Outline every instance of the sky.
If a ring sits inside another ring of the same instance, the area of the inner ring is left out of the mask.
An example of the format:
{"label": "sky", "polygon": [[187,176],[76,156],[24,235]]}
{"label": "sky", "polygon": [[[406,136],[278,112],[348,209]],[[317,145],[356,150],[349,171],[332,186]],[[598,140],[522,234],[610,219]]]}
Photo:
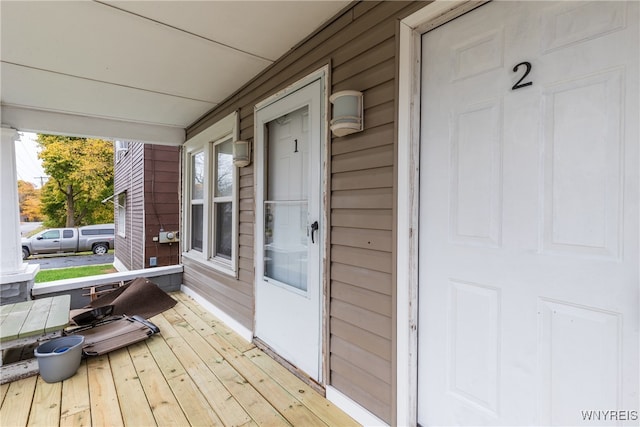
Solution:
{"label": "sky", "polygon": [[34,133],[20,132],[20,138],[15,143],[16,166],[17,172],[17,179],[33,183],[37,188],[41,188],[42,183],[46,181],[46,175],[42,167],[41,161],[38,157],[39,148],[36,141],[37,135]]}

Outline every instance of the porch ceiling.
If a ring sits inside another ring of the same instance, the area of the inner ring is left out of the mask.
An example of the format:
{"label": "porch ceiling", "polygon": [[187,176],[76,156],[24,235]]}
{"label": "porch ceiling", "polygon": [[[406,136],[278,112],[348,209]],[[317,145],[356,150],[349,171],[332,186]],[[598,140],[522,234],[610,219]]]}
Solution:
{"label": "porch ceiling", "polygon": [[15,1],[2,0],[0,4],[1,52],[1,89],[2,123],[20,130],[127,139],[176,144],[184,141],[184,129],[235,91],[346,6],[350,0],[326,1]]}

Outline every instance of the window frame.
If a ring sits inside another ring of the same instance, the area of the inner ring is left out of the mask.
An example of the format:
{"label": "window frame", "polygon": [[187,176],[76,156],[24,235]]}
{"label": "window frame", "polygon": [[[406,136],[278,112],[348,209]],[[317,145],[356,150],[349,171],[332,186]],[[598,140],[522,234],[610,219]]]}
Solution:
{"label": "window frame", "polygon": [[[210,249],[211,259],[216,262],[220,262],[224,264],[233,260],[234,250],[234,236],[236,229],[234,212],[236,205],[234,200],[236,192],[238,173],[237,167],[232,164],[232,175],[231,194],[227,196],[220,196],[216,195],[217,186],[215,184],[219,178],[218,174],[217,147],[229,141],[233,147],[234,138],[230,134],[211,143],[211,166],[208,170],[212,171],[211,188],[209,201],[210,205],[211,219],[210,231],[209,235],[213,236]],[[217,204],[232,202],[232,209],[231,252],[230,259],[217,255],[218,240],[217,229]]]}
{"label": "window frame", "polygon": [[[47,240],[60,239],[61,237],[60,238],[61,235],[60,230],[46,230],[48,231],[44,232],[41,236],[43,240]],[[57,235],[54,234],[57,233]]]}
{"label": "window frame", "polygon": [[[185,170],[183,182],[183,205],[184,219],[182,227],[182,256],[200,262],[220,272],[237,278],[238,268],[238,233],[239,211],[239,169],[234,165],[232,169],[232,185],[231,196],[215,197],[216,187],[215,183],[217,172],[216,146],[230,140],[232,143],[239,139],[238,112],[233,112],[191,139],[184,143],[183,163]],[[192,248],[193,212],[192,188],[193,176],[193,157],[203,151],[205,161],[202,205],[203,209],[203,232],[202,251]],[[216,255],[217,242],[216,229],[216,204],[232,202],[231,259]]]}

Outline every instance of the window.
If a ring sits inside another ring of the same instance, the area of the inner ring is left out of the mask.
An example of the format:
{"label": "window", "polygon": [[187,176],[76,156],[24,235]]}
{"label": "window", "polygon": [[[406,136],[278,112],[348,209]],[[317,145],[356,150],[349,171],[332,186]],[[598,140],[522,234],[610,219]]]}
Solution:
{"label": "window", "polygon": [[126,192],[118,194],[117,201],[117,227],[119,236],[126,237],[126,200],[127,200],[126,196]]}
{"label": "window", "polygon": [[74,237],[74,233],[73,230],[63,230],[63,238],[72,238]]}
{"label": "window", "polygon": [[108,228],[104,229],[84,229],[80,231],[83,236],[88,235],[114,235],[114,231],[116,231],[112,228],[110,229]]}
{"label": "window", "polygon": [[233,165],[232,154],[233,142],[237,137],[237,114],[234,113],[190,140],[186,144],[184,163],[187,169],[185,183],[185,232],[188,237],[184,239],[186,256],[205,261],[214,268],[229,274],[235,274],[237,259],[237,239],[236,235],[237,213],[237,185],[238,175],[237,168]]}
{"label": "window", "polygon": [[42,238],[45,239],[59,239],[60,237],[60,231],[58,230],[50,230],[42,234]]}
{"label": "window", "polygon": [[213,206],[212,210],[215,218],[214,239],[215,243],[214,256],[221,257],[231,261],[232,243],[233,177],[234,168],[232,158],[232,139],[227,139],[214,145],[215,158],[214,171],[215,190],[213,197]]}

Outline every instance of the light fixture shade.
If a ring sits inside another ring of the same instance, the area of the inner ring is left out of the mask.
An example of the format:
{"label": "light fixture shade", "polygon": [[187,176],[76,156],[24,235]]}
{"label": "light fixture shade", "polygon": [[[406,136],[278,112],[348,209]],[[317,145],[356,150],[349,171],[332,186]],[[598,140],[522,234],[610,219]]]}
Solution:
{"label": "light fixture shade", "polygon": [[244,167],[249,165],[251,161],[250,155],[251,155],[250,145],[250,141],[246,140],[239,140],[233,142],[233,162],[236,167]]}
{"label": "light fixture shade", "polygon": [[363,96],[362,92],[351,90],[346,90],[332,94],[329,99],[333,106],[332,119],[330,123],[330,127],[334,135],[340,137],[364,130],[363,129]]}

